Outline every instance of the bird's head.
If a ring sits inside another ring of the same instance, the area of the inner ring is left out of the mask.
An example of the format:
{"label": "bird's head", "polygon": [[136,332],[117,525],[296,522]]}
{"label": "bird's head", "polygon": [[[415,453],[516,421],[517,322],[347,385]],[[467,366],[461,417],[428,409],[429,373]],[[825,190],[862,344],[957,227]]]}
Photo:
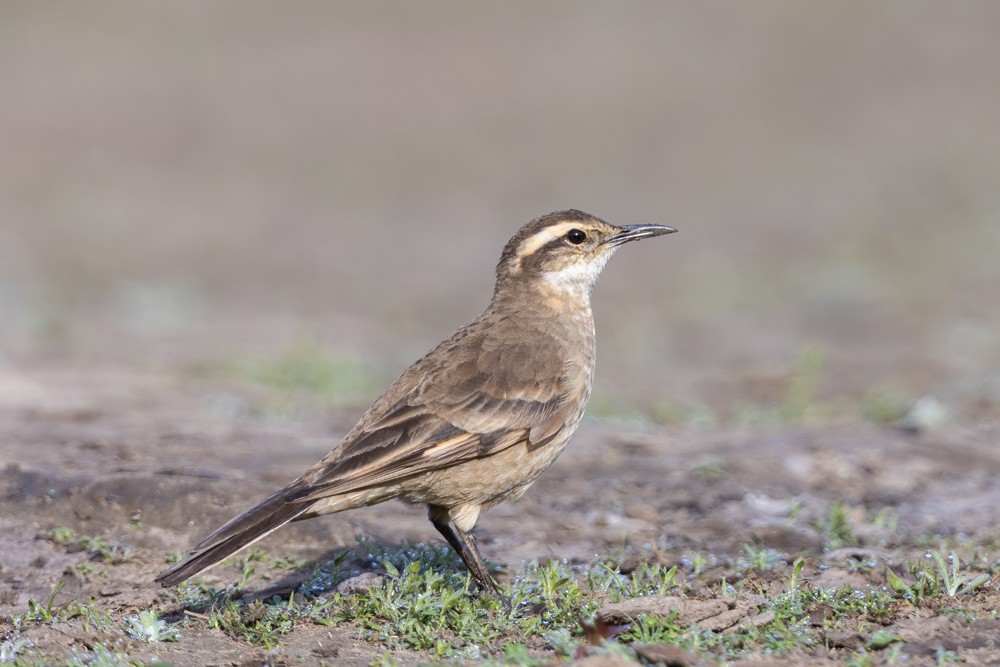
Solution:
{"label": "bird's head", "polygon": [[512,237],[503,250],[497,269],[497,292],[516,282],[528,281],[555,293],[588,295],[608,260],[621,245],[627,242],[675,232],[674,228],[662,225],[640,225],[616,226],[577,209],[549,213],[526,224]]}

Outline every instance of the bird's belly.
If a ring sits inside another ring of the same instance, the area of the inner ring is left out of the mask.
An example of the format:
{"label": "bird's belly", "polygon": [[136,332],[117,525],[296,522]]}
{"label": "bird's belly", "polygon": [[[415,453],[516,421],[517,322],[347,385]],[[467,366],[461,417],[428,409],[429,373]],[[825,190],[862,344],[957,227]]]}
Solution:
{"label": "bird's belly", "polygon": [[322,515],[335,513],[351,509],[377,504],[398,496],[400,492],[399,485],[383,485],[357,491],[345,493],[324,498],[318,500],[303,514],[296,518],[300,520]]}
{"label": "bird's belly", "polygon": [[448,468],[429,472],[405,483],[401,498],[406,501],[452,507],[471,504],[485,509],[505,500],[515,499],[521,496],[540,474],[552,464],[565,447],[570,437],[558,435],[550,441],[540,446],[531,447],[526,443],[520,443],[489,456],[459,464]]}

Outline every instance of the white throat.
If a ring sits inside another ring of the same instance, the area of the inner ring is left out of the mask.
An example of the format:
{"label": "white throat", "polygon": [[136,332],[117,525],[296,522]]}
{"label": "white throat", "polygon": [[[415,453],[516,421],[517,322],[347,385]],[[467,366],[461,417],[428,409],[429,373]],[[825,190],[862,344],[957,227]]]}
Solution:
{"label": "white throat", "polygon": [[558,271],[546,271],[543,279],[558,293],[579,298],[588,299],[592,289],[613,251],[611,250],[588,262],[579,262]]}

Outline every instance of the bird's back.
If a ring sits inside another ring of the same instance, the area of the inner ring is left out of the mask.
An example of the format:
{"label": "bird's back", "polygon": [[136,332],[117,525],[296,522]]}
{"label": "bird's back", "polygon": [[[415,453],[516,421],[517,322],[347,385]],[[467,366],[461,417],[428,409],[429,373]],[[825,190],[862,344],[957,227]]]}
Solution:
{"label": "bird's back", "polygon": [[560,431],[566,440],[578,424],[589,395],[594,366],[593,325],[588,306],[585,326],[535,302],[497,318],[492,309],[463,327],[412,365],[387,389],[337,447],[304,476],[314,486],[323,478],[339,477],[374,458],[392,457],[398,460],[401,453],[421,450],[421,441],[434,445],[470,433],[478,438],[479,453],[485,456],[521,438],[538,445]]}

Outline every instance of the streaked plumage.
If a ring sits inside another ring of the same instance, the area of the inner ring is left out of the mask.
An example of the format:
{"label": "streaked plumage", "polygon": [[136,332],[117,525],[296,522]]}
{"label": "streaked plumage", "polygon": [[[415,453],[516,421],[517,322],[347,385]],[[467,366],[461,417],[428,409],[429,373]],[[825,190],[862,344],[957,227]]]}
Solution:
{"label": "streaked plumage", "polygon": [[574,209],[542,216],[522,227],[506,245],[499,261],[494,296],[487,310],[412,365],[387,389],[334,449],[295,481],[221,527],[195,546],[191,554],[156,578],[164,585],[180,583],[290,521],[378,503],[393,498],[428,506],[430,520],[462,558],[480,587],[499,594],[498,586],[486,570],[470,533],[482,511],[502,501],[517,498],[558,456],[577,427],[590,394],[596,345],[589,294],[608,258],[621,243],[676,231],[657,225],[618,227]]}

